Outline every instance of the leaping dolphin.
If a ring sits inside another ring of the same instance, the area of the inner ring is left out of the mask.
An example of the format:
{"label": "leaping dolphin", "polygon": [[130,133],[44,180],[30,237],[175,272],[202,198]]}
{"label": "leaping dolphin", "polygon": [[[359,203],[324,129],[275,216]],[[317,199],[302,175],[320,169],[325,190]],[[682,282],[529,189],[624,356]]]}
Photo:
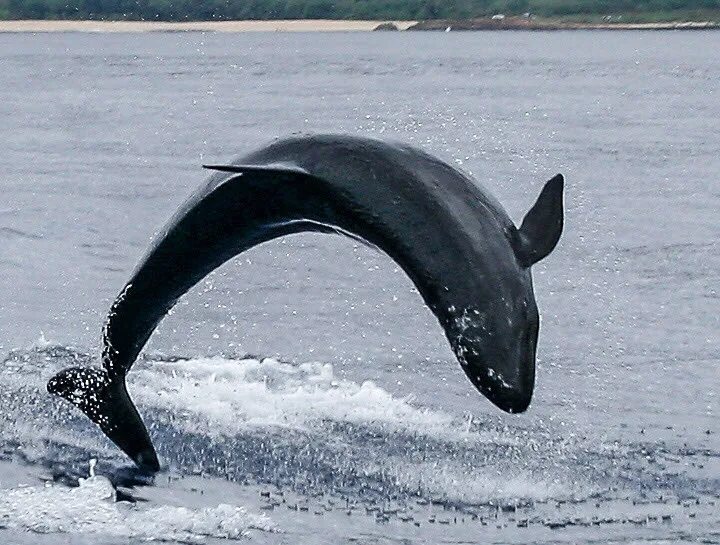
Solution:
{"label": "leaping dolphin", "polygon": [[69,368],[57,374],[48,382],[48,390],[75,404],[142,469],[159,470],[158,458],[145,426],[126,390],[125,376],[159,322],[182,295],[214,269],[240,253],[266,241],[298,232],[342,233],[379,247],[402,267],[440,323],[458,361],[474,386],[500,409],[509,412],[524,412],[533,394],[539,318],[533,290],[530,266],[547,256],[557,244],[563,228],[563,178],[560,174],[548,181],[518,230],[498,201],[467,174],[412,146],[349,136],[326,135],[293,137],[275,142],[226,166],[208,166],[218,172],[177,211],[112,305],[103,333],[102,368]]}

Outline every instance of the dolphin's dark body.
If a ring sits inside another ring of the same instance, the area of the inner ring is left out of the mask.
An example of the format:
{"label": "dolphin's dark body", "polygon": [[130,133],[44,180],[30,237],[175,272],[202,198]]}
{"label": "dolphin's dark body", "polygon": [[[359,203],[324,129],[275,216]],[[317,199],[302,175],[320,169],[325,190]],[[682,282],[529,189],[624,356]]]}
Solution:
{"label": "dolphin's dark body", "polygon": [[67,369],[52,378],[47,388],[76,404],[138,465],[155,471],[160,467],[148,433],[126,391],[125,376],[159,322],[178,299],[207,274],[237,254],[271,239],[298,232],[341,232],[379,247],[403,268],[441,324],[455,354],[472,383],[497,406],[508,412],[523,412],[529,404],[534,387],[536,346],[539,322],[529,266],[546,256],[557,245],[563,226],[563,178],[559,175],[549,181],[518,230],[499,203],[467,175],[430,155],[408,146],[349,136],[311,136],[280,140],[227,166],[209,168],[219,170],[174,216],[111,307],[104,333],[103,369]]}

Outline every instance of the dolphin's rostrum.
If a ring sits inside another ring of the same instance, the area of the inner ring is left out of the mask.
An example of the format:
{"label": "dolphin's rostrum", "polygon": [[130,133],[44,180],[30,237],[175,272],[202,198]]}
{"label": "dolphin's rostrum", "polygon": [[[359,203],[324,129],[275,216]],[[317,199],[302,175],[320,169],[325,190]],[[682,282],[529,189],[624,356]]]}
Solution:
{"label": "dolphin's rostrum", "polygon": [[126,390],[125,376],[153,331],[175,302],[208,273],[239,253],[277,237],[305,231],[347,234],[381,248],[405,270],[444,329],[453,351],[471,382],[493,403],[507,412],[522,412],[528,407],[533,392],[539,319],[529,267],[549,254],[558,242],[563,228],[563,178],[560,174],[548,181],[518,230],[498,202],[466,174],[413,147],[363,138],[333,135],[296,137],[278,141],[229,165],[208,167],[217,171],[204,186],[182,206],[158,238],[112,306],[103,335],[102,369],[80,368],[65,369],[48,382],[48,390],[74,403],[141,467],[156,471],[160,465],[147,431]]}

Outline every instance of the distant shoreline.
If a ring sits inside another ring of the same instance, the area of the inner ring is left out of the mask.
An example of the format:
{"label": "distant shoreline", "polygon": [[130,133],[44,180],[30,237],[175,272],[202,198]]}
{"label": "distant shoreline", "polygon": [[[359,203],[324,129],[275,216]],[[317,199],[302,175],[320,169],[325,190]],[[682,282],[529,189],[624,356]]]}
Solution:
{"label": "distant shoreline", "polygon": [[422,21],[409,27],[408,30],[417,31],[512,31],[522,30],[539,31],[586,30],[697,30],[720,29],[720,24],[713,21],[676,22],[653,22],[633,23],[611,22],[580,22],[519,17],[503,17],[502,19],[496,18],[480,18],[464,20],[438,20]]}
{"label": "distant shoreline", "polygon": [[[91,33],[134,32],[351,32],[371,31],[386,21],[338,20],[303,20],[202,21],[184,22],[134,21],[99,21],[77,20],[0,20],[0,32],[16,33],[86,32]],[[416,21],[392,21],[402,31],[416,23]]]}
{"label": "distant shoreline", "polygon": [[[374,31],[379,25],[389,22],[381,20],[301,20],[200,21],[186,22],[136,21],[46,20],[0,20],[0,33],[51,33],[74,32],[99,33],[176,32],[360,32]],[[487,18],[466,20],[390,21],[400,30],[423,31],[498,31],[529,30],[548,31],[569,30],[699,30],[720,29],[720,24],[708,21],[648,23],[589,23],[526,19],[513,17],[500,21]]]}

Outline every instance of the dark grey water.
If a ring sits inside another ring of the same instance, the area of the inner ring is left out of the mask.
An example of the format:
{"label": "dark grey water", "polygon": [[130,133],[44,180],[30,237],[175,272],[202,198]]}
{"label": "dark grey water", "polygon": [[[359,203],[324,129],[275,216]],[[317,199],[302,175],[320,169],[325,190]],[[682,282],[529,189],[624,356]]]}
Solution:
{"label": "dark grey water", "polygon": [[[8,469],[0,471],[0,485],[11,500],[0,501],[1,522],[15,541],[33,541],[25,530],[42,531],[29,513],[36,504],[74,505],[60,484],[49,490],[16,488],[47,473],[62,481],[85,471],[89,456],[100,456],[100,466],[110,476],[125,462],[90,426],[43,393],[44,380],[71,361],[94,362],[104,314],[162,223],[203,179],[202,162],[221,162],[268,141],[295,132],[346,132],[411,142],[471,172],[499,198],[518,222],[556,171],[567,177],[567,229],[557,250],[533,270],[541,316],[538,384],[531,411],[522,416],[499,415],[462,376],[435,320],[391,259],[338,237],[301,235],[257,247],[218,270],[186,296],[156,332],[147,348],[150,357],[131,375],[132,388],[173,476],[203,473],[203,502],[178,484],[139,489],[161,511],[103,512],[83,527],[82,519],[101,500],[87,486],[75,489],[76,508],[54,514],[80,522],[70,529],[44,520],[50,543],[64,530],[114,541],[142,537],[185,539],[187,521],[168,506],[246,505],[251,518],[264,501],[254,486],[295,495],[308,512],[283,507],[267,511],[279,534],[254,530],[253,539],[270,542],[720,542],[720,66],[718,33],[60,34],[0,35],[0,434]],[[232,518],[227,512],[194,512],[196,535],[230,537],[212,521]],[[290,363],[236,361],[246,354],[277,358]],[[265,521],[239,517],[237,527],[264,527]],[[363,506],[361,516],[347,517],[346,505]]]}

